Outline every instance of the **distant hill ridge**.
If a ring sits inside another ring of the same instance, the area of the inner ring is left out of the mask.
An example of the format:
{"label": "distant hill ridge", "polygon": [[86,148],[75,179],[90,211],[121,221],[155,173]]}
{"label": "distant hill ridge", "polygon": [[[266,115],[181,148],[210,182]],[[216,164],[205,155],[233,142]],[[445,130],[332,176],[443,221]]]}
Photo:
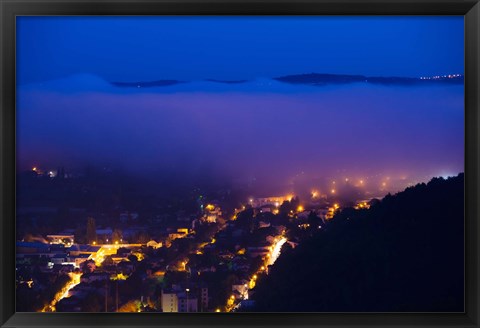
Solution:
{"label": "distant hill ridge", "polygon": [[136,87],[134,88],[143,87],[152,87],[169,86],[178,84],[182,83],[186,83],[185,81],[171,80],[156,80],[158,81],[138,82],[111,82],[112,85],[119,87]]}
{"label": "distant hill ridge", "polygon": [[[464,83],[464,76],[459,74],[424,78],[414,77],[372,77],[361,75],[323,74],[325,73],[310,73],[306,74],[290,75],[272,78],[272,80],[284,83],[293,84],[301,84],[319,86],[324,86],[334,84],[364,83],[390,85],[401,85],[405,86],[412,85],[453,84],[458,84],[460,85]],[[171,79],[164,80],[129,82],[110,82],[113,86],[120,87],[153,87],[170,86],[182,83],[186,83],[190,82]],[[229,80],[205,79],[205,81],[210,82],[226,84],[239,84],[249,82],[249,80]]]}
{"label": "distant hill ridge", "polygon": [[452,312],[463,311],[464,289],[464,174],[448,179],[434,178],[427,184],[419,184],[393,196],[388,195],[380,202],[367,210],[344,209],[316,235],[293,250],[285,246],[280,257],[267,276],[262,276],[258,282],[253,298],[256,302],[255,311],[300,311],[304,312],[315,311],[323,312],[350,311]]}
{"label": "distant hill ridge", "polygon": [[329,74],[310,73],[310,74],[291,75],[274,78],[275,80],[287,83],[298,84],[322,85],[333,84],[339,84],[358,83],[362,82],[374,84],[397,85],[433,84],[445,83],[454,84],[463,84],[464,80],[463,75],[448,75],[435,77],[425,78],[401,77],[370,77],[362,75],[351,75]]}

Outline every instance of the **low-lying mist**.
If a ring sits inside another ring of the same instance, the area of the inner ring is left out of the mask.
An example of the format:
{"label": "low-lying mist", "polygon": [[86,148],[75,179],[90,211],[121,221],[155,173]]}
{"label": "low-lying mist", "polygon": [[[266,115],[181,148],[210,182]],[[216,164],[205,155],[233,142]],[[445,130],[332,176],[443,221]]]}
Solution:
{"label": "low-lying mist", "polygon": [[17,91],[17,166],[22,171],[36,165],[48,169],[63,166],[67,169],[78,169],[87,165],[110,165],[153,180],[167,176],[187,185],[199,177],[204,177],[213,184],[250,185],[258,196],[304,189],[320,188],[322,193],[331,192],[333,180],[370,186],[371,191],[397,191],[410,182],[425,181],[433,176],[450,175],[463,171],[464,155],[464,114],[462,86],[400,87],[357,84],[322,87],[290,85],[266,79],[237,84],[225,84],[206,81],[152,88],[118,88],[96,77],[84,75],[57,81],[19,87]]}

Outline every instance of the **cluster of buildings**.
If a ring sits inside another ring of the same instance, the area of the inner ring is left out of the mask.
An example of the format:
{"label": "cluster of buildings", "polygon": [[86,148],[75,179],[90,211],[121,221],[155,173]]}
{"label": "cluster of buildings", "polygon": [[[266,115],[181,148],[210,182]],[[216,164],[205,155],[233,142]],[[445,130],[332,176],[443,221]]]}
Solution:
{"label": "cluster of buildings", "polygon": [[249,201],[249,205],[250,205],[255,208],[271,208],[271,206],[279,207],[284,201],[290,201],[293,197],[293,195],[287,195],[285,196],[277,196],[258,198],[250,198]]}
{"label": "cluster of buildings", "polygon": [[161,307],[163,312],[204,312],[209,309],[209,302],[208,287],[204,286],[187,287],[175,284],[170,288],[162,289],[161,294]]}
{"label": "cluster of buildings", "polygon": [[71,272],[74,268],[79,268],[82,263],[90,259],[94,260],[102,255],[102,247],[94,245],[82,245],[74,244],[73,235],[66,238],[66,235],[53,235],[46,238],[52,238],[53,242],[47,243],[36,241],[18,241],[16,244],[16,257],[17,265],[26,265],[37,264],[42,271],[50,271],[54,269],[54,266],[63,266],[63,270],[68,268]]}
{"label": "cluster of buildings", "polygon": [[[80,202],[62,212],[55,203],[40,203],[45,207],[37,208],[38,203],[24,204],[17,213],[27,219],[23,231],[29,232],[31,223],[39,226],[45,222],[55,222],[65,214],[71,222],[79,222],[87,217],[95,217],[97,225],[95,229],[96,238],[89,245],[76,242],[73,228],[58,233],[17,242],[17,269],[30,268],[18,276],[17,282],[33,289],[39,286],[35,270],[48,277],[40,283],[45,284],[64,274],[75,278],[60,291],[56,301],[58,311],[84,311],[97,302],[97,311],[117,311],[132,300],[142,305],[134,311],[192,312],[231,311],[254,304],[254,288],[258,277],[269,272],[269,267],[273,265],[285,243],[294,248],[302,239],[334,216],[335,212],[340,208],[339,204],[330,204],[317,192],[313,192],[311,202],[302,206],[296,202],[287,216],[279,215],[283,202],[292,201],[293,195],[278,196],[246,199],[245,206],[238,209],[222,208],[226,199],[219,193],[207,196],[199,195],[201,190],[193,190],[194,198],[189,207],[181,207],[185,200],[180,198],[174,205],[167,201],[147,207],[128,205],[114,202],[107,207],[90,208],[88,204]],[[34,185],[46,180],[56,182],[55,188],[45,187],[48,192],[63,193],[67,184],[72,194],[90,195],[95,204],[102,204],[102,196],[110,191],[109,187],[102,189],[81,179],[65,179],[72,177],[62,168],[56,171],[48,172],[34,167],[29,174]],[[312,226],[311,210],[321,219]],[[363,201],[358,204],[358,208],[366,208],[368,204]],[[64,224],[59,224],[59,230],[64,228]]]}
{"label": "cluster of buildings", "polygon": [[191,224],[192,226],[192,230],[196,230],[195,229],[199,224],[208,223],[213,223],[211,224],[218,223],[220,219],[221,221],[222,215],[222,211],[218,203],[213,203],[209,204],[205,205],[207,206],[202,205],[203,215],[202,215],[198,218],[193,219]]}
{"label": "cluster of buildings", "polygon": [[[277,215],[283,202],[292,200],[292,195],[251,199],[241,210],[236,210],[231,220],[225,220],[220,205],[214,202],[206,204],[198,216],[175,222],[151,232],[155,239],[135,244],[127,243],[139,233],[145,232],[148,228],[135,223],[122,230],[121,240],[113,240],[118,232],[108,227],[96,229],[97,241],[90,244],[76,244],[73,229],[46,236],[46,240],[17,241],[17,266],[36,264],[45,272],[57,273],[62,272],[72,273],[81,270],[78,282],[70,287],[59,303],[61,311],[83,311],[82,302],[92,295],[100,299],[109,297],[101,295],[109,292],[107,285],[113,280],[120,281],[120,285],[129,283],[128,277],[135,273],[145,281],[154,281],[158,286],[159,295],[151,291],[138,294],[154,300],[150,309],[165,312],[187,312],[234,311],[240,307],[248,307],[254,304],[254,289],[258,276],[268,274],[269,268],[276,260],[284,243],[289,243],[294,248],[302,237],[287,239],[286,231],[302,231],[310,229],[309,217],[312,209],[323,222],[330,219],[339,208],[339,204],[307,209],[300,205],[285,218]],[[138,222],[138,214],[134,212],[121,212],[119,218],[120,222],[129,223]],[[171,271],[181,271],[196,279],[186,280],[171,274],[165,283],[164,277]],[[228,279],[227,290],[222,291],[229,296],[224,300],[214,299],[213,295],[219,295],[219,289],[224,288]],[[126,300],[121,294],[116,307],[104,306],[109,310],[118,310]],[[137,269],[137,262],[129,259],[135,253],[139,263],[144,260],[141,273]],[[251,208],[253,217],[245,219],[246,207]],[[213,284],[208,278],[209,274],[221,279]],[[81,264],[87,261],[89,265],[89,271]],[[103,265],[107,256],[109,260],[108,265]],[[200,236],[206,232],[212,235]]]}

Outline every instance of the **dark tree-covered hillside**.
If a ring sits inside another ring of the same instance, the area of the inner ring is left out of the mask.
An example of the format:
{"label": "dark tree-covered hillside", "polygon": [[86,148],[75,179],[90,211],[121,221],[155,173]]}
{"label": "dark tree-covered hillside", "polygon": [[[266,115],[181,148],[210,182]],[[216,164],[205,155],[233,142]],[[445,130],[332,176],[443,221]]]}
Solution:
{"label": "dark tree-covered hillside", "polygon": [[410,311],[417,312],[464,311],[464,174],[448,179],[435,178],[427,184],[419,184],[393,196],[388,195],[379,203],[367,210],[344,209],[316,235],[293,250],[285,251],[273,267],[270,273],[257,287],[254,297],[256,304],[255,311]]}

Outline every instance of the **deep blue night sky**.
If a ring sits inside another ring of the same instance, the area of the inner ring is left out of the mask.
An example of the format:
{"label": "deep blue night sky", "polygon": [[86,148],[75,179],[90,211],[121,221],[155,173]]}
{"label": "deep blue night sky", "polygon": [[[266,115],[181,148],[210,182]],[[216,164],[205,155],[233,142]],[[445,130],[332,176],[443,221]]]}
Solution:
{"label": "deep blue night sky", "polygon": [[[464,41],[463,17],[164,17],[139,18],[19,17],[17,28],[17,165],[21,170],[36,166],[49,171],[63,165],[68,169],[80,169],[88,165],[113,165],[150,176],[172,175],[187,183],[196,176],[207,177],[209,181],[232,181],[240,184],[249,183],[257,194],[270,195],[293,191],[300,185],[306,190],[317,188],[322,192],[328,191],[332,180],[365,181],[364,187],[374,194],[400,190],[411,184],[438,176],[456,175],[464,169],[464,90],[462,84],[385,85],[360,82],[341,85],[316,86],[281,83],[270,78],[289,74],[326,73],[416,77],[449,74],[464,74]],[[174,78],[191,82],[172,86],[120,88],[108,83],[114,81],[148,81]],[[249,80],[240,84],[216,83],[204,79]]]}
{"label": "deep blue night sky", "polygon": [[434,75],[447,73],[463,73],[463,17],[446,17],[149,17],[106,17],[17,17],[17,33],[18,83],[22,84],[59,78],[78,73],[90,73],[111,81],[140,81],[164,79],[246,79],[315,72],[322,73],[409,76]]}

